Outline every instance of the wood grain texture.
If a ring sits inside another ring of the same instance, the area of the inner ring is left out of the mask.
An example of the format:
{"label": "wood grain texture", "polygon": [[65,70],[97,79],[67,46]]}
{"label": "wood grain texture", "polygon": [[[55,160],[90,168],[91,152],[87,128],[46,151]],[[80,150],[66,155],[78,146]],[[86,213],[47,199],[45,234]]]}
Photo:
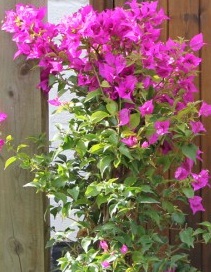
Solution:
{"label": "wood grain texture", "polygon": [[125,2],[128,2],[125,0],[114,0],[114,4],[115,8],[117,6],[124,6]]}
{"label": "wood grain texture", "polygon": [[[46,226],[49,222],[44,223],[44,212],[46,205],[46,200],[42,194],[36,194],[34,189],[23,188],[24,184],[30,181],[30,174],[22,170],[17,166],[11,167],[5,171],[2,170],[5,161],[8,156],[5,151],[0,153],[0,204],[1,208],[0,219],[0,239],[1,243],[0,252],[0,271],[11,272],[49,272],[48,266],[49,264],[45,247],[45,243],[47,235],[47,230]],[[23,142],[28,135],[37,135],[47,130],[47,107],[40,92],[36,89],[39,79],[39,71],[31,71],[33,65],[31,62],[27,62],[22,58],[13,61],[13,57],[15,50],[15,46],[11,40],[11,35],[0,31],[0,61],[1,65],[0,74],[0,80],[1,84],[0,93],[0,110],[4,111],[8,114],[8,118],[4,125],[5,135],[10,134],[14,136],[16,144]],[[11,0],[1,0],[0,5],[0,22],[4,17],[4,10],[12,10],[19,1]],[[39,6],[47,5],[45,0],[39,0],[31,1],[25,0],[21,3],[30,3]],[[33,154],[33,149],[29,151]]]}
{"label": "wood grain texture", "polygon": [[89,2],[92,6],[93,4],[94,9],[99,10],[97,11],[101,11],[107,9],[112,9],[114,6],[114,0],[89,0]]}
{"label": "wood grain texture", "polygon": [[[169,30],[168,32],[169,24],[169,20],[164,20],[166,21],[162,24],[161,31],[161,39],[162,41],[166,41],[168,39],[169,35]],[[159,0],[159,8],[162,8],[167,16],[168,16],[168,0]]]}
{"label": "wood grain texture", "polygon": [[[211,78],[210,74],[211,68],[211,1],[207,0],[201,0],[200,13],[200,21],[201,31],[204,35],[204,39],[207,44],[203,47],[201,57],[202,57],[201,72],[201,96],[203,100],[210,104],[211,104],[211,89],[210,78]],[[202,167],[206,169],[207,168],[211,173],[211,117],[207,118],[204,118],[203,121],[207,131],[206,135],[202,137],[202,143],[203,159],[203,163]],[[206,211],[203,215],[203,220],[207,220],[211,221],[211,189],[206,189],[202,191],[203,200],[203,204],[205,207]],[[203,263],[202,272],[210,272],[211,256],[211,244],[203,247],[203,260],[202,265]]]}

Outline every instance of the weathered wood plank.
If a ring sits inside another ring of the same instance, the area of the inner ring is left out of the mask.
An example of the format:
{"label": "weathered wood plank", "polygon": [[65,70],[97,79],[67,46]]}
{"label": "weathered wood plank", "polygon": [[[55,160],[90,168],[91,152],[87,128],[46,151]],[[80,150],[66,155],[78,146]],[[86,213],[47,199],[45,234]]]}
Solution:
{"label": "weathered wood plank", "polygon": [[110,8],[108,9],[112,9],[114,6],[114,0],[102,0],[104,1],[96,0],[89,0],[89,2],[96,10],[100,11]]}
{"label": "weathered wood plank", "polygon": [[[169,34],[168,30],[169,24],[169,20],[166,20],[163,24],[161,30],[162,28],[161,35],[161,39],[162,41],[166,41],[168,38]],[[168,16],[168,0],[159,0],[159,8],[162,8],[167,16]]]}
{"label": "weathered wood plank", "polygon": [[124,0],[114,0],[114,4],[115,8],[117,6],[124,6],[125,2],[128,2]]}
{"label": "weathered wood plank", "polygon": [[[202,89],[201,95],[202,99],[211,105],[211,86],[210,82],[211,60],[211,0],[201,0],[200,13],[200,18],[201,32],[203,33],[205,41],[207,44],[202,50],[202,54],[201,77],[201,91]],[[211,133],[211,117],[207,118],[204,118],[203,121],[207,131],[206,135],[202,137],[202,143],[203,159],[203,163],[202,168],[207,168],[211,173],[211,141],[210,137]],[[205,207],[206,211],[203,215],[203,220],[207,220],[211,221],[211,191],[206,189],[202,191],[203,200],[203,204]],[[211,245],[207,246],[205,245],[203,248],[203,263],[202,272],[210,272],[211,254]]]}
{"label": "weathered wood plank", "polygon": [[[186,39],[190,39],[196,34],[200,32],[199,23],[199,0],[185,0],[187,1],[180,0],[174,1],[168,0],[168,14],[170,18],[169,25],[169,37],[175,39],[179,37],[183,37]],[[192,265],[201,270],[202,258],[202,245],[196,245],[193,251],[192,249],[190,256],[191,258]],[[196,227],[197,222],[198,224],[201,220],[201,213],[197,213],[194,217],[189,208],[187,206],[186,213],[189,213],[188,222],[189,226]],[[200,78],[198,78],[195,83],[198,88],[200,87]],[[194,169],[196,172],[200,170],[200,164]],[[200,99],[200,93],[196,95],[196,99]],[[200,145],[200,139],[199,138],[195,144]],[[173,240],[173,236],[172,237]]]}
{"label": "weathered wood plank", "polygon": [[[24,172],[16,166],[3,171],[3,166],[6,159],[6,152],[0,153],[0,204],[1,208],[0,221],[0,239],[1,243],[0,252],[0,271],[11,272],[40,272],[49,271],[48,266],[49,263],[45,253],[46,227],[43,218],[46,205],[46,199],[40,194],[36,194],[34,189],[23,188],[24,184],[30,181],[29,173]],[[0,31],[0,61],[1,65],[0,76],[1,87],[0,90],[0,110],[4,111],[8,114],[8,118],[4,126],[5,134],[11,134],[14,136],[16,143],[21,143],[28,135],[37,135],[42,132],[47,130],[47,109],[41,93],[35,88],[39,81],[39,71],[31,71],[31,63],[21,59],[13,60],[13,56],[15,51],[15,47],[11,40],[10,35]],[[16,3],[21,2],[17,0],[2,0],[0,4],[0,21],[3,19],[5,10],[9,10],[14,8]],[[25,0],[21,3],[30,3],[39,6],[47,5],[45,0]],[[35,151],[29,150],[33,153]]]}

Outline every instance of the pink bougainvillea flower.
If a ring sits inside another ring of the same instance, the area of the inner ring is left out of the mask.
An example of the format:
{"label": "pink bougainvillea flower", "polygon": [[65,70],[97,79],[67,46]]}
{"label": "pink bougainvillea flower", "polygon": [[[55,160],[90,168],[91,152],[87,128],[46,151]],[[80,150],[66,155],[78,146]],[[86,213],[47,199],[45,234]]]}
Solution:
{"label": "pink bougainvillea flower", "polygon": [[122,254],[126,254],[128,251],[128,247],[124,244],[120,249],[120,251]]}
{"label": "pink bougainvillea flower", "polygon": [[119,86],[116,87],[116,89],[119,95],[119,97],[125,99],[130,100],[132,99],[132,95],[135,88],[137,82],[137,78],[136,77],[132,75],[129,75],[124,78],[120,80]]}
{"label": "pink bougainvillea flower", "polygon": [[165,140],[161,146],[161,150],[164,155],[168,154],[172,149],[172,148],[171,144],[167,141]]}
{"label": "pink bougainvillea flower", "polygon": [[140,111],[142,116],[143,117],[148,114],[152,114],[154,109],[153,100],[148,100],[150,101],[147,101],[140,107],[139,108]]}
{"label": "pink bougainvillea flower", "polygon": [[198,174],[194,174],[193,172],[192,176],[194,180],[192,183],[192,188],[193,186],[194,191],[196,191],[208,185],[209,179],[209,171],[207,170],[203,170]]}
{"label": "pink bougainvillea flower", "polygon": [[205,102],[203,102],[199,111],[199,116],[205,116],[206,117],[211,115],[211,105],[210,105]]}
{"label": "pink bougainvillea flower", "polygon": [[190,40],[190,47],[193,51],[197,51],[201,49],[205,43],[203,41],[203,34],[201,33],[196,35]]}
{"label": "pink bougainvillea flower", "polygon": [[164,121],[156,121],[154,125],[154,126],[156,130],[157,135],[161,136],[167,134],[169,129],[170,123],[170,121],[168,120]]}
{"label": "pink bougainvillea flower", "polygon": [[200,132],[204,132],[202,131],[206,132],[206,130],[203,125],[200,121],[192,121],[190,122],[191,128],[193,133],[196,134]]}
{"label": "pink bougainvillea flower", "polygon": [[60,102],[58,97],[55,98],[51,100],[48,100],[48,103],[54,106],[60,106],[61,104],[61,102]]}
{"label": "pink bougainvillea flower", "polygon": [[189,198],[190,209],[191,207],[193,214],[194,214],[199,211],[205,211],[205,210],[202,204],[201,205],[202,199],[200,196],[195,196],[191,198]]}
{"label": "pink bougainvillea flower", "polygon": [[6,142],[2,139],[0,139],[0,150],[1,150],[5,143]]}
{"label": "pink bougainvillea flower", "polygon": [[188,172],[184,167],[178,167],[176,170],[174,175],[175,179],[179,180],[183,180],[187,178],[189,174],[189,170]]}
{"label": "pink bougainvillea flower", "polygon": [[101,264],[103,268],[108,268],[110,265],[111,264],[107,261],[103,261]]}
{"label": "pink bougainvillea flower", "polygon": [[7,117],[7,114],[0,112],[0,122],[4,121]]}
{"label": "pink bougainvillea flower", "polygon": [[104,252],[108,251],[108,245],[106,241],[105,240],[101,240],[103,241],[100,241],[100,246],[104,251]]}
{"label": "pink bougainvillea flower", "polygon": [[158,140],[158,135],[159,134],[155,133],[149,137],[149,142],[150,146],[151,144],[155,144]]}
{"label": "pink bougainvillea flower", "polygon": [[141,146],[143,148],[148,148],[149,146],[149,142],[148,141],[144,141]]}
{"label": "pink bougainvillea flower", "polygon": [[138,140],[136,136],[131,136],[121,139],[121,143],[122,142],[128,146],[128,147],[132,147],[136,145],[138,142]]}
{"label": "pink bougainvillea flower", "polygon": [[186,179],[191,173],[193,165],[194,165],[194,161],[188,158],[186,158],[180,167],[177,168],[174,175],[175,179],[182,180]]}
{"label": "pink bougainvillea flower", "polygon": [[123,126],[129,123],[130,119],[130,110],[126,108],[123,109],[119,111],[119,122],[120,120],[119,125],[122,126]]}
{"label": "pink bougainvillea flower", "polygon": [[110,83],[112,83],[115,79],[122,71],[126,66],[126,62],[122,55],[114,55],[109,52],[106,52],[105,57],[105,62],[99,62],[99,71],[100,75]]}
{"label": "pink bougainvillea flower", "polygon": [[188,158],[187,157],[183,163],[182,162],[182,167],[189,173],[191,173],[192,168],[194,164],[194,161],[192,159]]}

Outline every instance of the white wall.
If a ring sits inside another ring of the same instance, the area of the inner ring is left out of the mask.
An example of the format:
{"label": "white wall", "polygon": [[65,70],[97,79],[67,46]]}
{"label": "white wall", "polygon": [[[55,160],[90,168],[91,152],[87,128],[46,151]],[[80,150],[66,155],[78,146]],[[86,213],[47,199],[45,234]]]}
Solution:
{"label": "white wall", "polygon": [[[48,20],[53,23],[58,23],[62,16],[67,15],[76,11],[81,7],[87,5],[89,1],[87,0],[48,0]],[[58,123],[62,123],[63,126],[67,123],[68,117],[64,115],[57,115],[55,116],[51,114],[53,110],[55,110],[54,106],[50,106],[49,127],[50,140],[53,137],[56,131],[55,126]],[[51,226],[55,226],[56,231],[62,230],[66,228],[70,225],[71,221],[69,220],[63,220],[61,217],[57,216],[58,217],[54,220],[53,216],[51,219]],[[51,99],[55,98],[56,94],[56,90],[51,90],[49,99]],[[70,98],[66,95],[63,99],[66,100]],[[50,204],[54,205],[53,200]]]}

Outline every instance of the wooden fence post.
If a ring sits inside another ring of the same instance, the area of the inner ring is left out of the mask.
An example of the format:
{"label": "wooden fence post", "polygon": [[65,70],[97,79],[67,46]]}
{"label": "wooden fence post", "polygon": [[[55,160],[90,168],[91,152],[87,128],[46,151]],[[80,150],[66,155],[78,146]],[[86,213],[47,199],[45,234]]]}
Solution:
{"label": "wooden fence post", "polygon": [[[3,168],[8,155],[4,151],[0,153],[0,205],[1,209],[0,218],[0,239],[1,243],[0,250],[0,271],[11,272],[48,272],[49,263],[45,247],[45,243],[48,231],[46,225],[50,222],[44,222],[44,212],[47,202],[45,198],[42,194],[36,194],[34,189],[23,188],[24,184],[30,181],[30,174],[22,170],[17,166],[11,167],[4,171]],[[8,114],[8,118],[3,127],[5,135],[10,134],[14,137],[17,144],[23,142],[25,138],[31,135],[36,135],[47,131],[47,107],[42,95],[39,90],[36,90],[36,86],[39,82],[39,71],[31,70],[32,64],[24,59],[19,58],[13,62],[13,57],[15,50],[15,46],[11,39],[11,35],[0,31],[0,80],[1,84],[0,93],[0,111],[4,111]],[[1,0],[0,7],[0,22],[4,17],[4,11],[13,9],[20,0]],[[22,0],[21,3],[29,3],[38,6],[46,5],[47,0]],[[30,152],[34,153],[33,148]]]}

